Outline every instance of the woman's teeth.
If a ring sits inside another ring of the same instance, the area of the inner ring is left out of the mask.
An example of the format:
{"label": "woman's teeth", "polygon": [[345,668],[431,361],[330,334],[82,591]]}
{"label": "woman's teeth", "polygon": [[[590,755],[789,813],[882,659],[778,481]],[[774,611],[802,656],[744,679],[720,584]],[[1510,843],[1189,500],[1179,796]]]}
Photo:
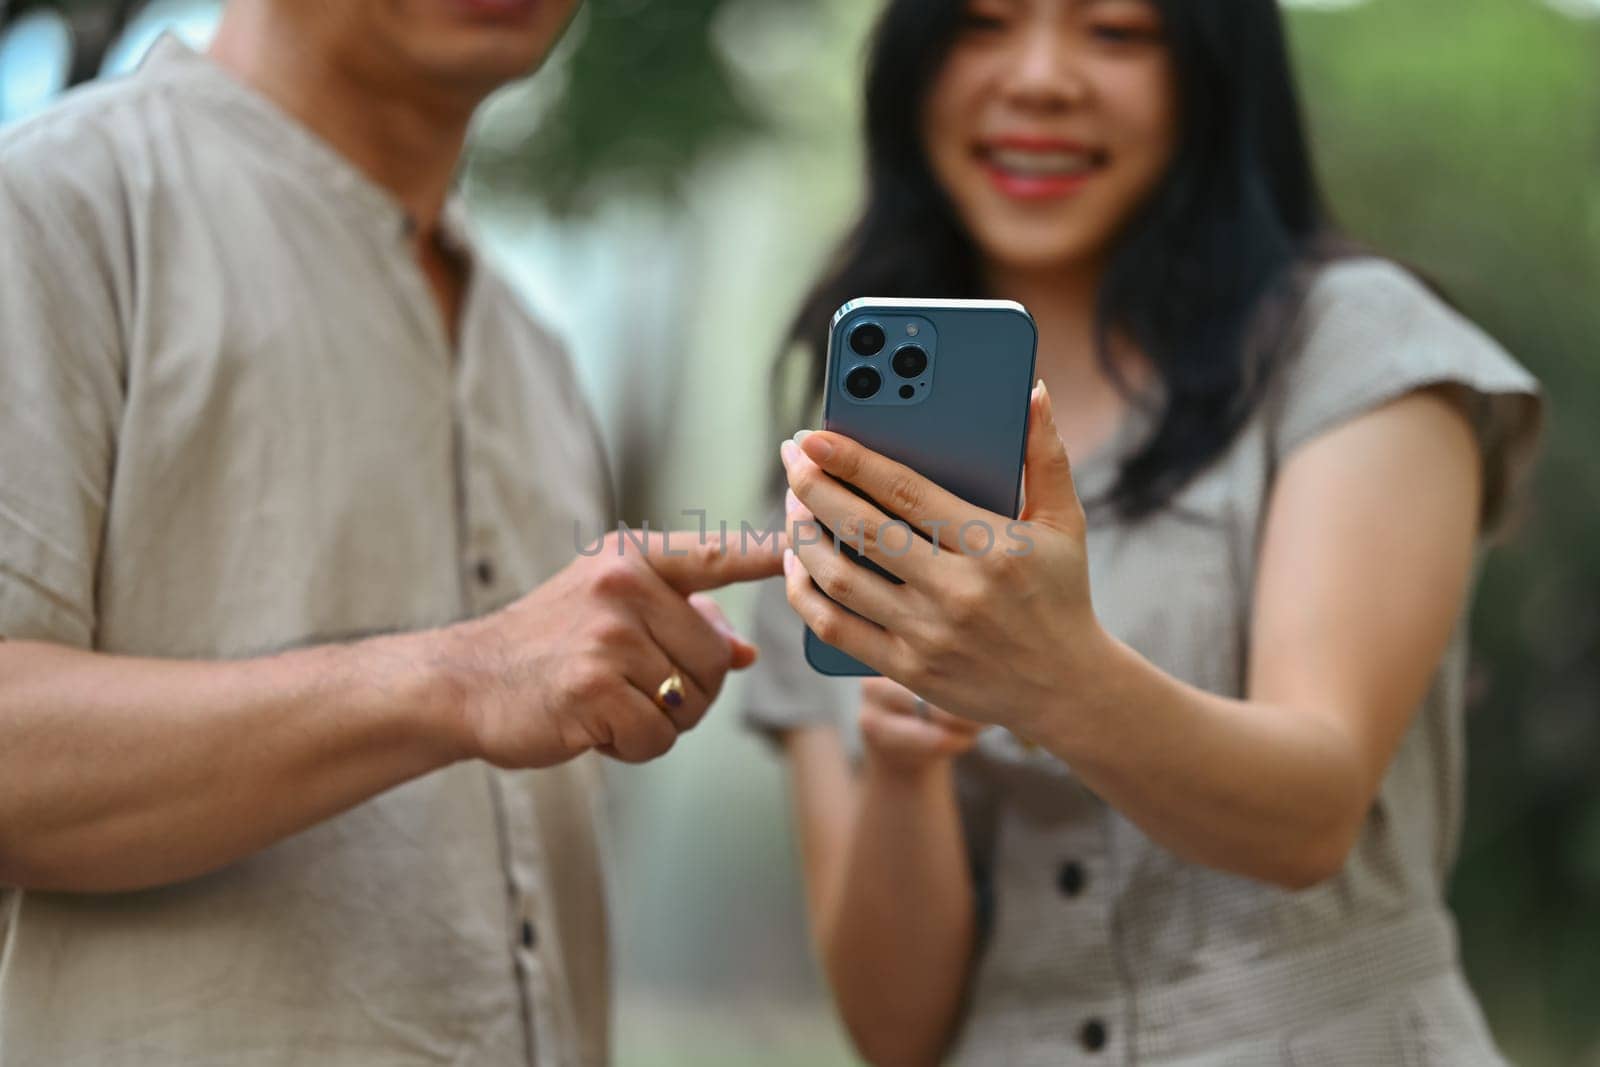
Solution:
{"label": "woman's teeth", "polygon": [[1041,151],[1006,149],[993,149],[988,154],[989,161],[1003,170],[1025,177],[1062,177],[1088,173],[1099,165],[1097,157],[1090,153],[1059,151]]}

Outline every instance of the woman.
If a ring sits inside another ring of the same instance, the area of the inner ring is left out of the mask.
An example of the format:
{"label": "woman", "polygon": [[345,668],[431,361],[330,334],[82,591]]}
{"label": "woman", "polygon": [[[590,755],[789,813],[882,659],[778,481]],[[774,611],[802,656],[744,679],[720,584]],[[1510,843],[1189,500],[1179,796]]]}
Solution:
{"label": "woman", "polygon": [[[796,329],[818,387],[828,315],[853,296],[1001,297],[1027,304],[1042,335],[1024,487],[1033,554],[966,556],[947,534],[984,513],[838,435],[817,432],[783,445],[790,520],[855,531],[898,585],[856,567],[824,544],[786,557],[786,602],[773,595],[760,616],[768,663],[748,699],[753,720],[783,736],[801,825],[814,933],[842,1018],[872,1063],[1492,1064],[1503,1063],[1461,974],[1444,894],[1461,821],[1463,614],[1480,551],[1530,453],[1539,417],[1535,383],[1511,358],[1396,265],[1343,250],[1318,199],[1275,0],[891,0],[877,35],[868,87],[869,193],[863,217]],[[808,674],[790,608],[824,638],[887,676],[856,687]],[[941,520],[943,548],[872,552],[878,510],[841,486],[847,480],[924,530]],[[865,759],[854,776],[830,718],[858,703]]]}

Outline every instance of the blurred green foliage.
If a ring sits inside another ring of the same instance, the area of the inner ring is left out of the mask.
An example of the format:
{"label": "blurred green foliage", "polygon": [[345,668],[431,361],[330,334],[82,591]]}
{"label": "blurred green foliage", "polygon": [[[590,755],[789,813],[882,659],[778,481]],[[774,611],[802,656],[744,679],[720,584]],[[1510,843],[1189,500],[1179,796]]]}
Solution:
{"label": "blurred green foliage", "polygon": [[560,100],[520,133],[512,128],[479,138],[472,163],[475,175],[492,187],[530,192],[548,211],[561,216],[589,213],[620,194],[673,199],[703,159],[739,140],[769,130],[772,121],[741,84],[728,56],[729,27],[741,19],[760,19],[764,8],[789,12],[815,7],[812,0],[592,0],[585,4],[542,81],[561,81]]}
{"label": "blurred green foliage", "polygon": [[1514,540],[1491,557],[1478,598],[1472,629],[1476,661],[1469,718],[1469,800],[1465,837],[1453,893],[1468,971],[1502,1042],[1519,1063],[1600,1063],[1600,1018],[1594,1010],[1600,975],[1600,544],[1600,367],[1593,354],[1600,332],[1600,19],[1575,19],[1530,0],[1402,0],[1340,13],[1299,13],[1293,26],[1322,168],[1341,220],[1356,236],[1424,271],[1543,379],[1551,406],[1545,450],[1527,514]]}

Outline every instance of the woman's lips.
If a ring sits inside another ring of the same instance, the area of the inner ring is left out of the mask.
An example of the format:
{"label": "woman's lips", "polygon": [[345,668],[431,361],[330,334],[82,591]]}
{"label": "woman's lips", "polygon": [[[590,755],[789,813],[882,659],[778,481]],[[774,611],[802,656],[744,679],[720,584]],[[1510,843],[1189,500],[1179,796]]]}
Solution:
{"label": "woman's lips", "polygon": [[1053,176],[1025,176],[985,162],[985,171],[994,187],[1003,194],[1016,199],[1037,200],[1067,197],[1079,192],[1095,177],[1092,172],[1077,174]]}
{"label": "woman's lips", "polygon": [[1023,200],[1036,200],[1066,197],[1078,193],[1102,171],[1107,161],[1104,153],[1069,142],[1024,138],[1009,138],[982,144],[977,151],[977,159],[994,187],[1005,196]]}

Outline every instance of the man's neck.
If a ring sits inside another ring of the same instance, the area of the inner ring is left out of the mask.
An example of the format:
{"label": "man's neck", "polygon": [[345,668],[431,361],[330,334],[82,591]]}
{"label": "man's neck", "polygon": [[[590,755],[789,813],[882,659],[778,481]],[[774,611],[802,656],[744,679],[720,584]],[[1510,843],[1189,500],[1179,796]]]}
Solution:
{"label": "man's neck", "polygon": [[412,220],[419,248],[432,244],[477,100],[444,98],[434,88],[403,83],[399,77],[373,78],[319,49],[317,41],[267,16],[259,4],[230,4],[209,52],[213,60],[307,127],[400,202]]}

